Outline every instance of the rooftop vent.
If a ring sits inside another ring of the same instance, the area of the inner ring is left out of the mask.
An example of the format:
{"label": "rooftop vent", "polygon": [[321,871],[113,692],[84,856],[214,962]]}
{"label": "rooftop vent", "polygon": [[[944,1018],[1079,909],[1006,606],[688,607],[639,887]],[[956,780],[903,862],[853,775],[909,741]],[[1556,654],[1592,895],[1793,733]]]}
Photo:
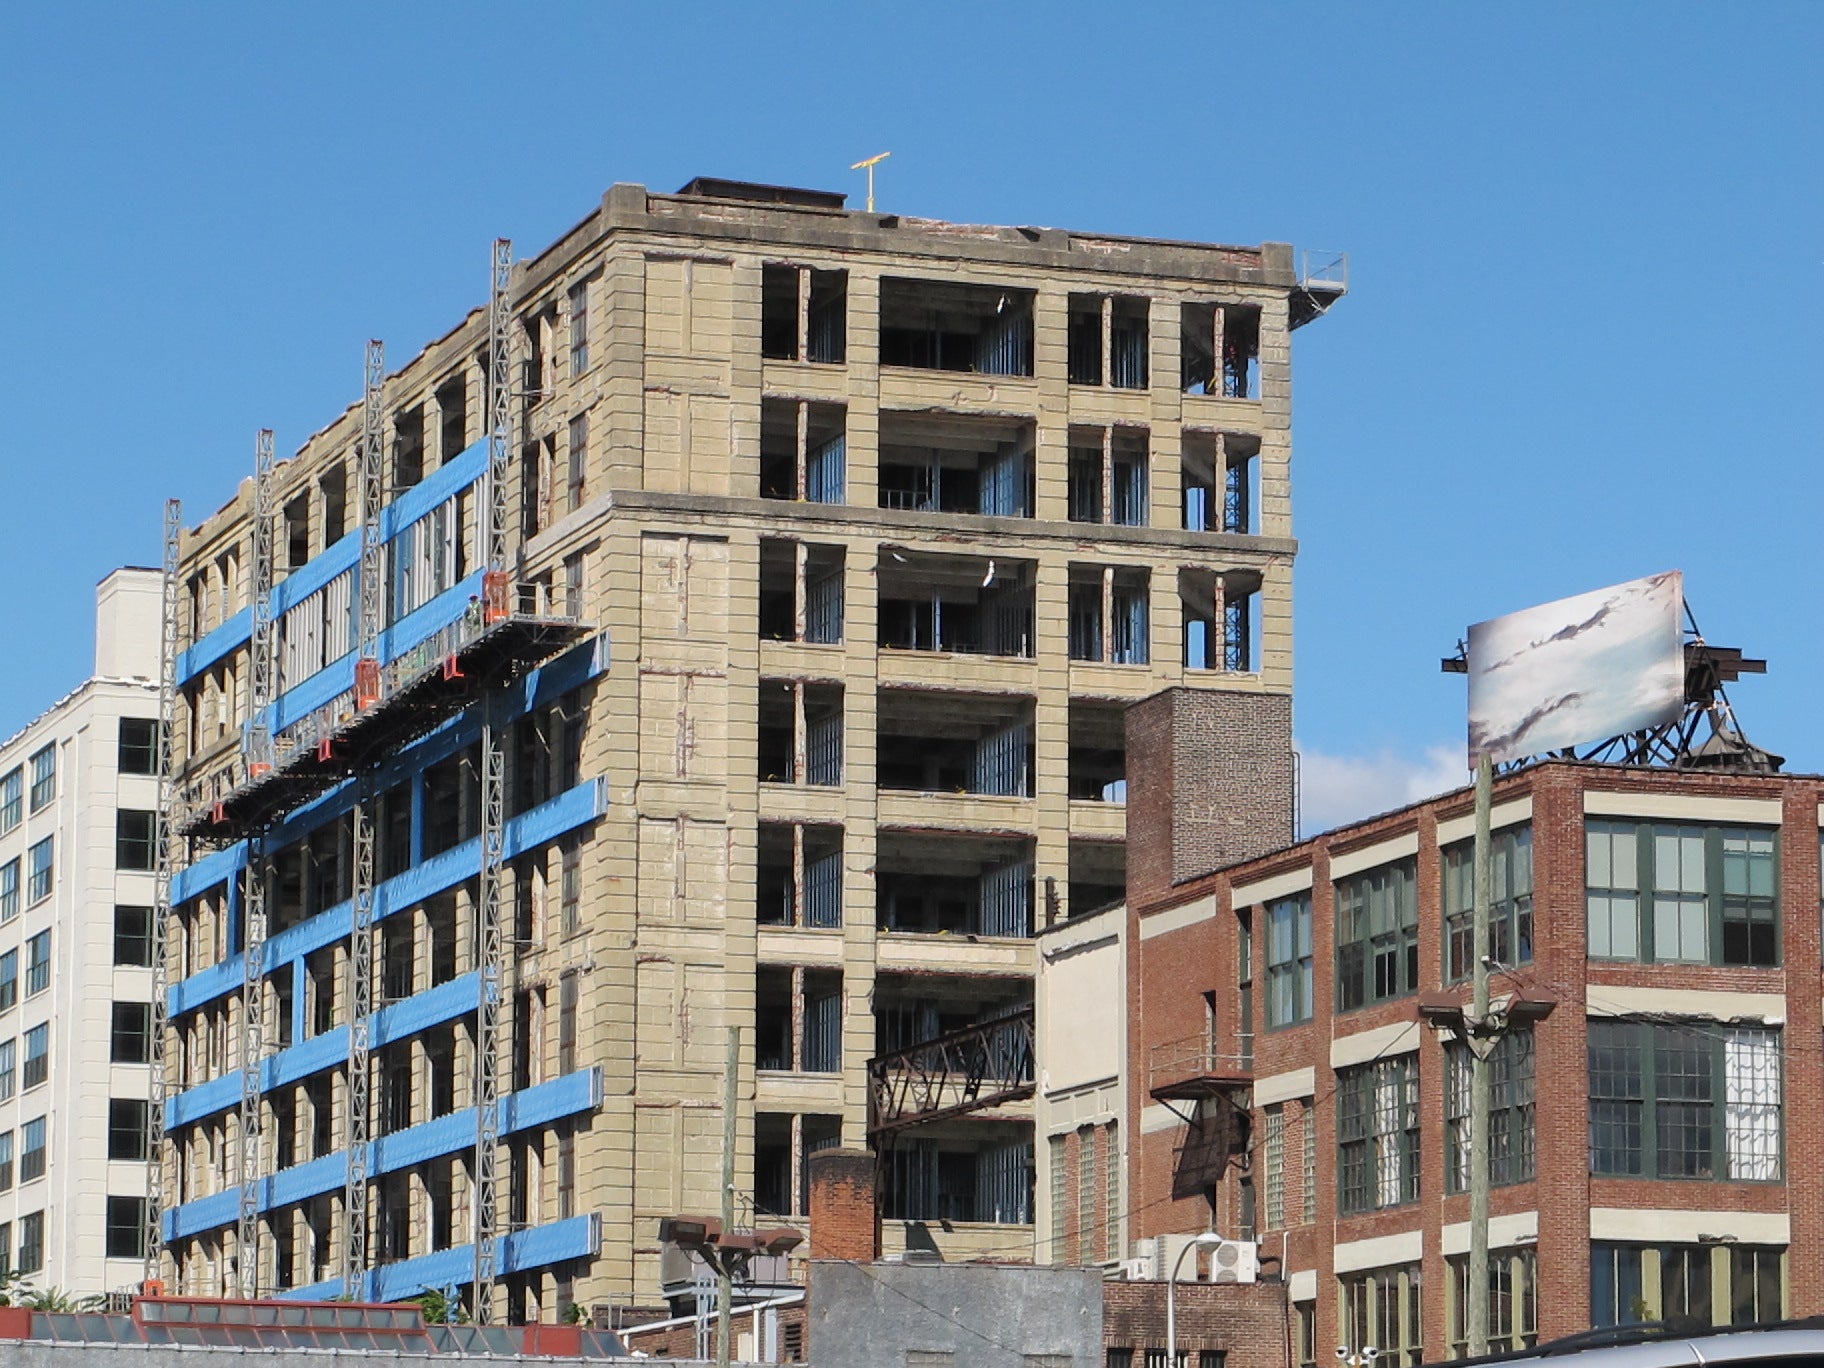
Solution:
{"label": "rooftop vent", "polygon": [[834,192],[708,177],[696,177],[676,192],[681,196],[841,210],[846,205],[846,194]]}

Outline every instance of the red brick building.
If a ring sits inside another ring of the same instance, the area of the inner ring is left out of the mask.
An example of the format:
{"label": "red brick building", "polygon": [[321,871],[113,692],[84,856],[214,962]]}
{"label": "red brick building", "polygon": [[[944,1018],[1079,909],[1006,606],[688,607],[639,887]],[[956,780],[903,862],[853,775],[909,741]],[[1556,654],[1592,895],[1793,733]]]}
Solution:
{"label": "red brick building", "polygon": [[[1597,1324],[1680,1316],[1716,1323],[1824,1313],[1824,1046],[1820,1028],[1820,833],[1824,778],[1687,773],[1551,760],[1497,781],[1492,992],[1516,1007],[1494,1067],[1491,1337],[1499,1344],[1552,1338]],[[1259,1241],[1265,1271],[1287,1281],[1294,1361],[1310,1364],[1370,1343],[1409,1363],[1460,1351],[1463,1264],[1468,1245],[1467,1073],[1446,1034],[1420,1022],[1420,994],[1468,996],[1472,793],[1466,789],[1190,877],[1177,813],[1210,808],[1193,771],[1149,761],[1130,724],[1130,767],[1165,777],[1130,805],[1128,828],[1126,1202],[1129,1238],[1210,1228]]]}

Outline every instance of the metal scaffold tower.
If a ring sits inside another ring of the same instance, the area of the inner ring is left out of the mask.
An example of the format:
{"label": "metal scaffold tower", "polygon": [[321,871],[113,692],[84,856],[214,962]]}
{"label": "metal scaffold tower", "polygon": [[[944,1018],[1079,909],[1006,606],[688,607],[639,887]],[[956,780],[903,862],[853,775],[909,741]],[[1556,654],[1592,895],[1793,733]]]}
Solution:
{"label": "metal scaffold tower", "polygon": [[[242,1087],[239,1124],[240,1192],[236,1258],[241,1296],[251,1299],[259,1293],[259,1198],[263,1164],[261,1071],[265,1055],[263,958],[267,927],[266,837],[263,828],[249,836],[241,906],[243,968],[242,1004]],[[249,776],[262,774],[272,767],[272,737],[269,710],[273,701],[274,635],[271,604],[273,583],[273,431],[262,428],[257,437],[251,560],[253,610],[249,668],[249,721],[244,743],[244,757]]]}
{"label": "metal scaffold tower", "polygon": [[178,856],[176,832],[173,824],[175,687],[179,634],[179,573],[182,525],[181,501],[173,499],[166,502],[164,521],[156,780],[157,788],[152,936],[151,1050],[147,1113],[147,1194],[144,1242],[144,1278],[149,1282],[161,1280],[163,1256],[164,1162],[164,1118],[168,1090],[167,1051],[169,971],[167,962],[171,906],[171,883]]}
{"label": "metal scaffold tower", "polygon": [[[503,977],[502,913],[504,862],[504,747],[498,711],[498,689],[484,694],[481,736],[481,862],[477,916],[477,952],[480,983],[475,1044],[477,1123],[474,1175],[474,1283],[471,1312],[477,1324],[491,1321],[498,1261],[496,1164],[500,1133],[498,1046]],[[512,243],[503,237],[493,244],[489,317],[488,383],[489,451],[485,496],[479,513],[485,532],[484,616],[507,614],[506,529],[505,500],[511,436],[511,307]]]}
{"label": "metal scaffold tower", "polygon": [[[370,1067],[376,869],[374,791],[371,766],[358,775],[357,799],[352,813],[353,907],[347,966],[349,1049],[347,1068],[347,1167],[344,1198],[343,1295],[362,1297],[367,1266],[369,1148],[371,1140]],[[384,442],[383,421],[384,346],[380,340],[369,340],[366,353],[363,428],[358,471],[359,560],[356,682],[357,708],[375,701],[379,691],[379,644],[384,602],[384,564],[379,513],[384,500],[383,475]]]}

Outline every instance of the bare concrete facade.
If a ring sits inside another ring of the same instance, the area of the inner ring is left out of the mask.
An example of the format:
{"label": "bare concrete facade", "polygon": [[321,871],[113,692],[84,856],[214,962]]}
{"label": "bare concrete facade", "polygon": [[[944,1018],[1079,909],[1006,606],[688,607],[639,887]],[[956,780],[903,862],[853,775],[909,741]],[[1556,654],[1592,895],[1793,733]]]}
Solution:
{"label": "bare concrete facade", "polygon": [[[1286,696],[1291,687],[1290,331],[1336,296],[1303,287],[1286,246],[1242,248],[934,222],[799,203],[614,186],[589,218],[517,271],[516,460],[506,497],[516,577],[600,627],[607,644],[536,685],[514,727],[508,781],[529,834],[512,852],[515,918],[507,1011],[516,1090],[590,1076],[508,1140],[515,1227],[536,1231],[589,1217],[584,1236],[533,1247],[506,1280],[508,1315],[551,1318],[565,1304],[653,1304],[661,1215],[717,1208],[725,1028],[743,1028],[738,1184],[759,1210],[801,1218],[808,1152],[868,1141],[868,1058],[1031,998],[1036,926],[1122,896],[1123,706],[1178,683]],[[190,1208],[169,1233],[180,1287],[199,1294],[223,1287],[233,1233],[232,1108],[208,1086],[234,1066],[233,859],[214,855],[174,892],[172,1188]],[[483,430],[485,319],[478,313],[386,379],[390,499],[449,509],[425,587],[396,544],[390,617],[465,589],[480,487],[461,467]],[[1030,1257],[1031,1104],[909,1133],[882,1179],[888,1253],[923,1218],[949,1256]],[[235,765],[247,691],[244,635],[251,489],[184,537],[184,644],[177,736],[180,766],[193,801]],[[353,529],[355,408],[280,465],[278,565],[297,573]],[[466,1159],[450,1148],[379,1177],[376,1240],[405,1266],[467,1238]],[[472,953],[472,881],[453,879],[388,917],[398,999],[423,1004]],[[397,1014],[398,1121],[416,1126],[469,1105],[474,1046],[466,1017]],[[462,752],[398,769],[398,873],[473,834]],[[262,1284],[334,1289],[340,1186],[272,1204]],[[329,1055],[283,1069],[267,1125],[295,1167],[333,1155],[346,1085]],[[321,937],[273,994],[298,1021],[294,1051],[343,1019],[346,948]],[[289,823],[303,865],[300,927],[347,895],[333,814]],[[286,690],[334,659],[299,622]],[[350,611],[329,588],[325,620]]]}

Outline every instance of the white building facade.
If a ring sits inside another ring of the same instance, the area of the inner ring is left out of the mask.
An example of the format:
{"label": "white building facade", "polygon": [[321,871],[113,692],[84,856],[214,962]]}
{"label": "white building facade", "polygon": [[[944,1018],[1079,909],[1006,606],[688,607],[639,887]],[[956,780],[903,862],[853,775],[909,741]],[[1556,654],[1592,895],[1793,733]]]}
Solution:
{"label": "white building facade", "polygon": [[123,568],[97,589],[96,674],[0,745],[0,1264],[32,1285],[85,1297],[129,1287],[143,1276],[152,976],[160,578],[157,571]]}

